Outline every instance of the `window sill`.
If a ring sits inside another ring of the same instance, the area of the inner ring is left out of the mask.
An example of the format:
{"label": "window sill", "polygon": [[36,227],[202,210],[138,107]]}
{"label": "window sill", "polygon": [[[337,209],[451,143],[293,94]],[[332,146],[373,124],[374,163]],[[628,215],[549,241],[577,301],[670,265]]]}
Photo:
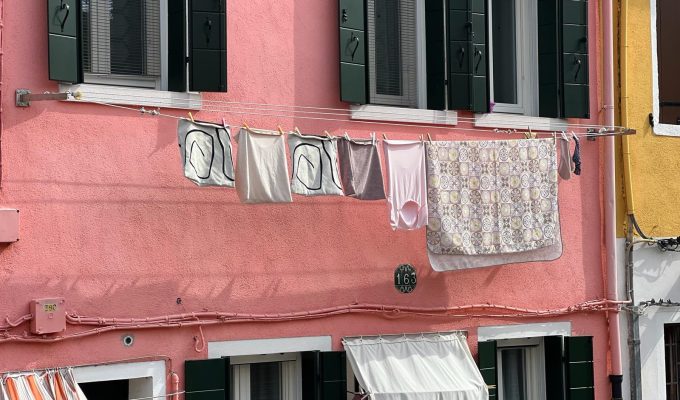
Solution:
{"label": "window sill", "polygon": [[80,84],[74,85],[60,84],[59,91],[81,92],[81,97],[79,101],[88,102],[99,102],[120,105],[128,105],[152,107],[185,109],[192,110],[200,110],[202,105],[201,93],[160,91],[160,90],[115,86],[92,84]]}
{"label": "window sill", "polygon": [[680,136],[680,125],[664,124],[656,123],[653,128],[654,134],[661,136]]}
{"label": "window sill", "polygon": [[352,105],[350,108],[351,114],[350,119],[355,120],[381,121],[428,124],[449,125],[453,126],[457,125],[457,115],[456,111],[443,111],[385,106],[371,105]]}
{"label": "window sill", "polygon": [[498,113],[488,113],[484,114],[475,114],[475,127],[525,130],[529,127],[531,130],[554,131],[566,130],[568,125],[567,120],[555,118],[537,117],[512,114]]}

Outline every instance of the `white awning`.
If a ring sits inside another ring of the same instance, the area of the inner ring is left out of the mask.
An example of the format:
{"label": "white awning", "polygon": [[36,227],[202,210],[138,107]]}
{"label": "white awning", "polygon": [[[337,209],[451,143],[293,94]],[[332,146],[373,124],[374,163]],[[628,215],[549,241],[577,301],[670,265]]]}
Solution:
{"label": "white awning", "polygon": [[367,392],[371,400],[488,400],[488,390],[469,350],[465,336],[461,333],[453,333],[441,334],[428,334],[370,337],[360,337],[344,338],[343,342],[349,360],[359,383]]}

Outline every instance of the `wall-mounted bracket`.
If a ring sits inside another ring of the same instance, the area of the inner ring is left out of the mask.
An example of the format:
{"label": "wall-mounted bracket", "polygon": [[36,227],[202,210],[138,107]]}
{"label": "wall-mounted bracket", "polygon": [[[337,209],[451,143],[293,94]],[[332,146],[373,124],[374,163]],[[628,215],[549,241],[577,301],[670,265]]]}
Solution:
{"label": "wall-mounted bracket", "polygon": [[39,94],[33,94],[30,90],[26,89],[17,89],[15,93],[15,105],[18,107],[29,107],[32,101],[61,100],[77,99],[81,96],[79,92],[73,93],[69,91],[61,93],[55,93],[47,92]]}

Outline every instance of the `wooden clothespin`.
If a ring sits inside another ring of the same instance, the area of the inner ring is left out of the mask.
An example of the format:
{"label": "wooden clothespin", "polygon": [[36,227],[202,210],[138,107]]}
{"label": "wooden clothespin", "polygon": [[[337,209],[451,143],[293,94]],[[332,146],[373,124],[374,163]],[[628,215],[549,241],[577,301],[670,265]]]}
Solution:
{"label": "wooden clothespin", "polygon": [[432,138],[429,132],[427,134],[428,141],[431,143],[432,143]]}
{"label": "wooden clothespin", "polygon": [[223,127],[227,128],[227,126],[226,119],[224,118],[222,118]]}
{"label": "wooden clothespin", "polygon": [[424,140],[424,138],[422,134],[420,136],[419,134],[420,140],[422,143]]}
{"label": "wooden clothespin", "polygon": [[294,132],[298,133],[297,134],[301,135],[301,133],[297,126],[294,127]]}
{"label": "wooden clothespin", "polygon": [[280,125],[277,125],[277,129],[279,133],[279,134],[283,136],[284,135],[284,131],[282,129]]}
{"label": "wooden clothespin", "polygon": [[330,133],[326,130],[323,131],[325,135],[329,138],[331,138],[331,137]]}
{"label": "wooden clothespin", "polygon": [[194,117],[193,116],[191,112],[188,112],[189,117],[191,121],[195,123]]}
{"label": "wooden clothespin", "polygon": [[382,134],[384,140],[388,140],[388,139],[385,133]]}
{"label": "wooden clothespin", "polygon": [[251,131],[252,131],[250,127],[249,127],[245,121],[243,123],[243,127],[248,130]]}

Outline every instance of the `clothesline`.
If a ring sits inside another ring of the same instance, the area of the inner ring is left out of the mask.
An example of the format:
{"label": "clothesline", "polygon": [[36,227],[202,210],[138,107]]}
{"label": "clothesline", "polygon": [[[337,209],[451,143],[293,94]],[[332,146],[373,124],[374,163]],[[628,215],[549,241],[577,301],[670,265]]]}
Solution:
{"label": "clothesline", "polygon": [[[274,117],[293,120],[298,119],[333,122],[340,122],[352,124],[367,124],[385,126],[409,127],[421,129],[426,132],[430,130],[464,131],[469,132],[490,132],[498,134],[521,134],[526,131],[530,131],[529,127],[522,123],[515,122],[503,123],[507,126],[516,126],[518,129],[500,129],[473,127],[469,128],[454,126],[447,126],[435,125],[431,122],[404,123],[381,121],[374,121],[294,115],[297,111],[285,111],[278,113],[263,113],[264,109],[228,108],[212,107],[208,106],[201,109],[202,112],[219,113],[244,116],[248,115]],[[607,127],[598,125],[578,124],[567,124],[567,130],[571,132],[575,129],[591,130],[590,132],[576,133],[577,136],[589,138],[624,135],[634,133],[624,127],[618,126]],[[73,102],[90,103],[138,112],[145,114],[176,119],[186,119],[186,117],[166,113],[154,108],[150,109],[142,107],[127,106],[104,101],[91,101],[80,99]],[[552,130],[547,127],[544,131],[531,132],[534,136],[554,137]],[[131,99],[110,97],[111,102],[128,101]],[[348,114],[330,113],[336,115],[349,116]],[[544,123],[532,123],[533,127]],[[238,125],[242,125],[246,121],[241,121]],[[279,106],[283,107],[297,107],[295,106]],[[474,117],[467,120],[474,121]],[[465,119],[459,116],[458,120]],[[213,122],[219,124],[222,122]]]}
{"label": "clothesline", "polygon": [[[211,109],[219,108],[219,106],[236,107],[236,110],[271,111],[275,111],[292,112],[300,114],[310,114],[344,116],[351,116],[353,111],[346,108],[321,107],[289,105],[249,102],[227,101],[204,99],[198,101],[190,99],[176,99],[172,102],[188,106],[207,105]],[[149,102],[158,101],[154,97],[131,94],[108,94],[104,93],[96,95],[99,98],[105,98],[111,102],[121,102],[143,100]],[[402,112],[381,110],[379,111],[371,110],[364,113],[374,116],[403,116]],[[573,124],[565,123],[564,125],[574,128],[589,128],[598,129],[603,127],[602,125],[592,124]],[[556,123],[550,122],[537,121],[529,124],[536,126],[544,125],[548,131]],[[503,125],[514,125],[522,129],[527,128],[527,122],[517,122],[509,121]],[[477,117],[468,117],[458,116],[455,120],[467,122],[477,122]],[[626,129],[625,127],[619,126],[609,126],[608,128]],[[426,123],[429,119],[425,118],[422,123]],[[85,95],[80,96],[86,99]],[[561,125],[558,121],[557,125]]]}

